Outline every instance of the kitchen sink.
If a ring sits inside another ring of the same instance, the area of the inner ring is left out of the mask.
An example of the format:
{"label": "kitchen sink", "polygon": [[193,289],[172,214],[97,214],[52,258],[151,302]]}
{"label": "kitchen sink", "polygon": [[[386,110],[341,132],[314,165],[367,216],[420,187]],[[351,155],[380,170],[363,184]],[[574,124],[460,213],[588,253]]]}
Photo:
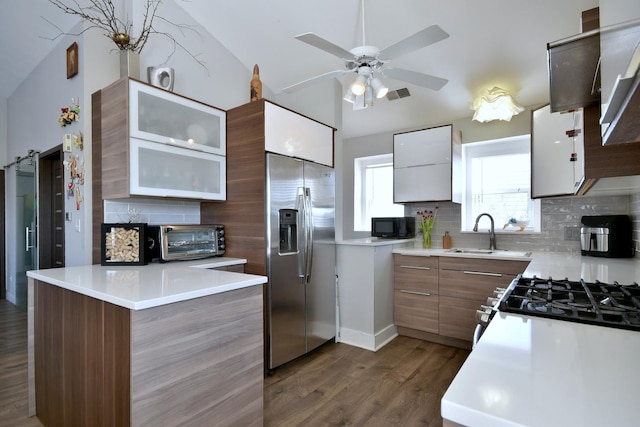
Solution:
{"label": "kitchen sink", "polygon": [[528,258],[532,256],[532,252],[527,252],[504,250],[478,249],[469,249],[453,248],[445,251],[445,252],[452,253],[474,255],[491,255],[491,257],[499,258],[503,257],[508,258]]}
{"label": "kitchen sink", "polygon": [[455,248],[453,249],[448,250],[445,252],[458,253],[479,254],[490,254],[494,252],[494,250],[485,249],[487,250],[479,249],[459,249]]}

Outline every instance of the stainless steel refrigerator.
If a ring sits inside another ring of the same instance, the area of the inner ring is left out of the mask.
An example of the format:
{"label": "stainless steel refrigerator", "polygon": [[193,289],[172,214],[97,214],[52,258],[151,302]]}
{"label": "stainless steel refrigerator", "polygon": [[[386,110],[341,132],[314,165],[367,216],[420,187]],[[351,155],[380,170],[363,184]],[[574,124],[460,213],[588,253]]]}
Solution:
{"label": "stainless steel refrigerator", "polygon": [[267,201],[266,205],[267,239],[267,274],[269,278],[267,289],[267,329],[268,369],[273,369],[314,349],[335,337],[336,321],[335,235],[334,230],[335,208],[335,174],[332,168],[303,160],[267,153]]}

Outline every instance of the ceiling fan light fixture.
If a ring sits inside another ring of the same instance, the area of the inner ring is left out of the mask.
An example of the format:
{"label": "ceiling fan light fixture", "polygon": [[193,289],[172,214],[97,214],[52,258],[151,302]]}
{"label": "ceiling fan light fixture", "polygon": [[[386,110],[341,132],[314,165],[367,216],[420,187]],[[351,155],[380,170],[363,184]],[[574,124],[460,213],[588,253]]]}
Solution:
{"label": "ceiling fan light fixture", "polygon": [[344,100],[352,104],[354,104],[357,98],[350,88],[348,88],[343,97]]}
{"label": "ceiling fan light fixture", "polygon": [[491,89],[485,89],[482,94],[473,101],[472,108],[475,112],[472,119],[477,121],[483,123],[495,120],[510,121],[512,117],[524,111],[524,107],[519,106],[508,91],[498,87],[494,87]]}
{"label": "ceiling fan light fixture", "polygon": [[373,91],[371,86],[367,85],[365,89],[364,96],[364,101],[365,105],[369,106],[373,106]]}
{"label": "ceiling fan light fixture", "polygon": [[371,87],[372,87],[376,97],[377,98],[379,99],[385,96],[388,92],[388,89],[385,85],[384,87],[383,83],[376,77],[372,79],[371,83]]}
{"label": "ceiling fan light fixture", "polygon": [[351,90],[353,94],[357,96],[360,95],[364,94],[366,89],[366,78],[364,75],[360,74],[356,79],[354,83],[351,86]]}

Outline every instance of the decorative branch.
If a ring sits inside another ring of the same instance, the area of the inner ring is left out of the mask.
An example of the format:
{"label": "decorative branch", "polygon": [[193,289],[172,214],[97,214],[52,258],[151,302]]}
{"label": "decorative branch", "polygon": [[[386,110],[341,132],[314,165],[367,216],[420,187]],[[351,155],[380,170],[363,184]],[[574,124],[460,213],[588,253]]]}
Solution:
{"label": "decorative branch", "polygon": [[[137,37],[132,37],[133,24],[128,18],[123,21],[116,16],[115,6],[111,0],[89,0],[89,6],[81,6],[78,0],[47,0],[52,4],[67,14],[78,16],[90,25],[77,34],[70,34],[77,36],[92,28],[96,28],[102,30],[108,38],[114,42],[119,50],[127,50],[140,53],[146,44],[150,36],[154,34],[165,36],[173,42],[174,48],[167,58],[166,63],[173,55],[178,47],[183,50],[189,55],[200,65],[208,71],[205,63],[193,54],[170,33],[159,31],[154,27],[154,19],[157,18],[175,27],[184,35],[185,30],[189,30],[199,34],[192,26],[184,24],[176,24],[157,15],[157,10],[162,0],[146,0],[142,29]],[[43,17],[43,19],[51,24],[66,35],[59,27]]]}

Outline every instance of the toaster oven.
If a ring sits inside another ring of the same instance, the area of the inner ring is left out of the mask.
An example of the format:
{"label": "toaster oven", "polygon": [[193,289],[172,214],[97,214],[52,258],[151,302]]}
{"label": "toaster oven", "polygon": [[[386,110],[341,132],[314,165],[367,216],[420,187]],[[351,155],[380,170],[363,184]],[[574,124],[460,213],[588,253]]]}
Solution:
{"label": "toaster oven", "polygon": [[189,260],[223,255],[225,251],[225,233],[223,225],[216,224],[214,225],[163,225],[159,226],[159,233],[158,237],[160,249],[159,254],[160,262],[165,262],[173,260]]}

